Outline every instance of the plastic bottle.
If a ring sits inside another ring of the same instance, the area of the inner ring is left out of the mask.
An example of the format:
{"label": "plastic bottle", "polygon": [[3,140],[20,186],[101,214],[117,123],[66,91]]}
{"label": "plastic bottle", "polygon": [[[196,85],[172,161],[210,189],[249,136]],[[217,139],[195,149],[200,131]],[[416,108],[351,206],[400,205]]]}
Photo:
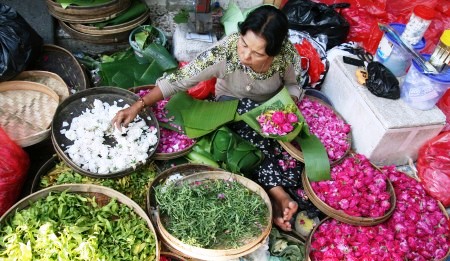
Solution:
{"label": "plastic bottle", "polygon": [[434,9],[427,6],[422,5],[418,5],[413,9],[413,13],[412,13],[404,31],[401,36],[403,40],[405,40],[412,45],[417,44],[422,38],[429,26],[436,13]]}
{"label": "plastic bottle", "polygon": [[435,49],[430,59],[430,62],[439,72],[443,70],[446,66],[450,64],[450,29],[446,29],[442,35],[441,34],[440,40]]}

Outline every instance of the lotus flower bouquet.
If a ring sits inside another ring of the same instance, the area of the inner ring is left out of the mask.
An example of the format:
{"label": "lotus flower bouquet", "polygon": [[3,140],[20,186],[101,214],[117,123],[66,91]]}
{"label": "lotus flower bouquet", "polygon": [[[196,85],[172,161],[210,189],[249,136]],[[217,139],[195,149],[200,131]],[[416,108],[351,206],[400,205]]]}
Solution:
{"label": "lotus flower bouquet", "polygon": [[288,105],[283,108],[279,108],[269,109],[263,112],[256,118],[260,125],[261,133],[266,136],[273,135],[277,135],[282,136],[286,135],[294,130],[295,126],[299,123],[299,117],[295,113],[295,106]]}

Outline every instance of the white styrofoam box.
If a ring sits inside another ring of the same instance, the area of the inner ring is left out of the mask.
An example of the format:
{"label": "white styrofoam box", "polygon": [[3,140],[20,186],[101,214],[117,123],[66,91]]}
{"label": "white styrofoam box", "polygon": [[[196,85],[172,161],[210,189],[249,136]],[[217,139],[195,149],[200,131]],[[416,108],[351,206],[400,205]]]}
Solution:
{"label": "white styrofoam box", "polygon": [[189,31],[189,26],[185,23],[177,24],[173,37],[173,54],[175,58],[179,61],[185,62],[189,62],[195,58],[200,52],[204,51],[210,47],[217,42],[217,37],[213,36],[213,41],[212,43],[195,40],[190,40],[186,39],[186,36]]}
{"label": "white styrofoam box", "polygon": [[338,113],[351,125],[352,135],[352,147],[356,152],[364,155],[377,165],[402,165],[408,163],[408,159],[416,160],[419,148],[427,141],[437,135],[443,128],[445,124],[445,115],[436,107],[427,111],[423,111],[411,108],[400,99],[394,100],[378,97],[374,95],[364,86],[357,83],[355,74],[358,67],[343,63],[341,54],[330,61],[330,67],[321,90],[329,97]]}

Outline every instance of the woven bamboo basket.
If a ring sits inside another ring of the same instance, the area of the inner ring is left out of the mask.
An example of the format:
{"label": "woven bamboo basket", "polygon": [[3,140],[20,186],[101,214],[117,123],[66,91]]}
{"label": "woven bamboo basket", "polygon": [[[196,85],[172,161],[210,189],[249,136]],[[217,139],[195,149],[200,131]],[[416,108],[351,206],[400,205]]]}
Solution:
{"label": "woven bamboo basket", "polygon": [[0,84],[0,115],[0,125],[11,138],[22,147],[26,147],[37,143],[47,138],[50,132],[50,125],[59,103],[59,98],[58,94],[48,87],[39,83],[24,81],[7,81]]}
{"label": "woven bamboo basket", "polygon": [[[304,162],[304,158],[303,153],[299,148],[292,143],[291,142],[287,142],[279,141],[280,144],[285,150],[287,152],[295,159],[301,162]],[[312,96],[304,96],[311,100],[317,102],[326,107],[334,111],[334,112],[337,116],[339,118],[344,121],[345,121],[342,116],[327,103],[320,99]],[[331,162],[330,163],[332,166],[335,165],[341,161],[350,153],[351,147],[350,145],[349,148],[342,157]],[[347,142],[351,145],[352,140],[351,137],[351,131],[348,135],[348,138]]]}
{"label": "woven bamboo basket", "polygon": [[245,245],[235,249],[208,249],[192,246],[184,243],[170,234],[165,228],[158,212],[155,217],[157,225],[157,229],[160,235],[169,246],[186,255],[186,256],[202,260],[227,260],[241,257],[250,253],[253,252],[264,244],[270,233],[272,225],[272,208],[270,199],[264,189],[251,180],[239,175],[223,171],[207,171],[201,172],[180,179],[180,181],[185,181],[190,182],[201,181],[211,179],[219,179],[228,180],[233,179],[247,187],[247,188],[260,196],[264,201],[269,211],[267,219],[267,225],[259,236]]}
{"label": "woven bamboo basket", "polygon": [[91,23],[107,21],[116,17],[122,12],[129,8],[131,4],[131,0],[112,0],[106,3],[93,6],[79,6],[71,5],[66,8],[64,8],[58,3],[53,0],[46,0],[47,7],[50,14],[58,20],[73,23]]}
{"label": "woven bamboo basket", "polygon": [[80,24],[72,23],[68,25],[78,31],[82,33],[93,35],[110,35],[119,33],[127,31],[130,31],[135,28],[147,21],[149,17],[149,9],[146,12],[132,20],[122,24],[107,26],[100,28],[86,24]]}
{"label": "woven bamboo basket", "polygon": [[171,258],[171,260],[176,261],[185,261],[189,260],[187,259],[186,258],[171,252],[161,252],[160,255],[162,258],[163,256],[166,257]]}
{"label": "woven bamboo basket", "polygon": [[70,94],[80,91],[84,90],[90,86],[89,81],[87,75],[85,71],[78,61],[72,54],[71,52],[59,46],[55,45],[48,44],[44,44],[43,49],[41,56],[36,59],[30,66],[30,70],[34,70],[47,71],[54,73],[60,76],[68,86]]}
{"label": "woven bamboo basket", "polygon": [[[69,140],[65,135],[60,132],[64,122],[70,124],[73,118],[77,117],[82,114],[85,110],[92,107],[93,102],[97,99],[112,104],[116,101],[121,107],[126,104],[130,105],[136,101],[138,97],[132,92],[116,87],[95,87],[76,93],[68,98],[59,105],[56,111],[52,122],[51,135],[52,144],[59,157],[74,170],[80,174],[96,178],[115,178],[124,176],[129,174],[147,163],[155,152],[155,149],[159,142],[160,138],[159,126],[151,110],[147,109],[140,112],[139,116],[145,121],[148,126],[153,126],[158,129],[157,134],[158,143],[149,148],[147,160],[138,164],[134,168],[130,166],[126,169],[106,174],[95,173],[82,168],[72,161],[68,155],[64,151],[62,147],[73,144],[73,141]],[[106,142],[108,145],[113,146],[115,141],[111,140]]]}
{"label": "woven bamboo basket", "polygon": [[59,21],[59,24],[64,31],[74,38],[80,40],[90,43],[97,44],[105,44],[124,43],[128,41],[128,37],[132,29],[125,31],[104,35],[97,35],[84,33],[77,30],[72,27],[67,23],[63,21]]}
{"label": "woven bamboo basket", "polygon": [[383,216],[374,218],[370,217],[359,217],[351,216],[340,210],[335,209],[330,206],[324,202],[316,195],[306,174],[304,170],[301,176],[303,185],[306,193],[308,197],[315,206],[325,214],[335,219],[347,224],[363,226],[371,226],[379,224],[384,222],[390,218],[393,213],[395,209],[396,203],[396,198],[395,194],[394,189],[391,182],[387,178],[387,188],[391,196],[390,199],[391,207]]}
{"label": "woven bamboo basket", "polygon": [[0,219],[0,225],[11,215],[14,215],[18,211],[26,208],[31,204],[40,199],[47,197],[52,192],[66,192],[86,195],[91,197],[95,196],[98,204],[101,206],[105,205],[113,198],[117,199],[117,201],[129,207],[141,218],[145,221],[155,238],[156,250],[155,260],[159,260],[160,254],[160,247],[155,230],[149,218],[144,210],[136,203],[121,193],[115,190],[102,186],[87,184],[68,184],[64,185],[59,185],[50,187],[31,194],[21,200],[11,207]]}
{"label": "woven bamboo basket", "polygon": [[59,98],[59,102],[61,102],[65,99],[70,95],[68,86],[60,76],[52,72],[35,70],[28,71],[23,71],[12,80],[18,80],[35,82],[43,84],[53,90],[58,94]]}

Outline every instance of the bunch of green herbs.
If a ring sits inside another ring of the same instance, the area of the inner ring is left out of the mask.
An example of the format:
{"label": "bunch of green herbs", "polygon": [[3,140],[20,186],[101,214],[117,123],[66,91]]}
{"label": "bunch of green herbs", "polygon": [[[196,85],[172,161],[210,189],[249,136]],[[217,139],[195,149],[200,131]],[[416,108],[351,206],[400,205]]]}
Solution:
{"label": "bunch of green herbs", "polygon": [[32,203],[27,208],[17,211],[6,219],[0,228],[0,260],[19,260],[23,261],[38,260],[100,260],[104,261],[127,260],[156,260],[156,239],[153,232],[148,226],[147,222],[140,217],[126,205],[118,203],[115,199],[111,199],[103,206],[96,202],[96,198],[68,192],[51,192],[47,196]]}
{"label": "bunch of green herbs", "polygon": [[155,187],[155,196],[159,209],[162,222],[169,233],[183,242],[190,245],[210,249],[228,249],[240,247],[259,236],[268,225],[269,219],[269,209],[261,197],[237,181],[227,181],[219,179],[209,179],[204,181],[171,183]]}
{"label": "bunch of green herbs", "polygon": [[114,189],[120,192],[139,204],[144,210],[146,206],[146,196],[150,186],[150,183],[154,180],[158,173],[156,163],[151,162],[145,166],[129,175],[119,178],[109,178],[105,179],[88,177],[80,174],[71,169],[67,164],[62,161],[57,163],[55,167],[40,179],[40,188],[46,188],[55,185],[74,183],[79,184],[91,184],[100,185]]}

